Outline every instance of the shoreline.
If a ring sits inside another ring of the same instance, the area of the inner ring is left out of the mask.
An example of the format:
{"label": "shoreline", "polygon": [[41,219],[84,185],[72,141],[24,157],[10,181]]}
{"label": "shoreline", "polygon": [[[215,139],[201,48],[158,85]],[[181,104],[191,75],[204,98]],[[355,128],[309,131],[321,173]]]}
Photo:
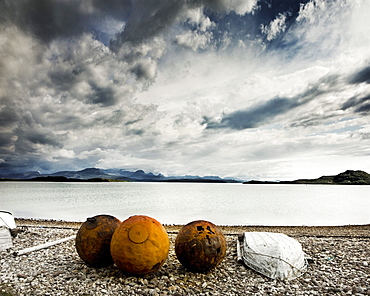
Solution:
{"label": "shoreline", "polygon": [[[370,224],[365,224],[361,225],[349,225],[327,226],[274,226],[252,225],[217,225],[225,235],[236,235],[242,232],[250,232],[254,231],[267,232],[279,232],[284,233],[290,236],[305,236],[328,237],[370,237]],[[16,226],[33,226],[57,228],[79,229],[83,222],[58,220],[47,219],[27,218],[15,218]],[[162,224],[168,233],[176,233],[185,225],[177,224]]]}
{"label": "shoreline", "polygon": [[[224,234],[227,242],[227,249],[225,258],[216,268],[206,273],[194,273],[185,269],[177,259],[174,248],[177,232],[183,225],[163,225],[168,233],[171,244],[168,258],[160,270],[155,273],[142,276],[136,276],[121,271],[114,265],[102,268],[93,268],[85,264],[77,254],[74,239],[50,247],[22,255],[14,256],[14,252],[72,236],[76,234],[82,222],[75,222],[48,220],[15,218],[19,232],[13,240],[14,247],[6,251],[0,252],[0,296],[47,295],[78,295],[82,296],[131,295],[178,296],[197,295],[217,295],[221,296],[246,295],[263,296],[267,295],[292,296],[323,295],[370,295],[370,225],[320,226],[219,226]],[[237,262],[236,242],[239,233],[245,231],[262,231],[281,232],[293,237],[302,245],[303,250],[312,260],[308,266],[308,270],[299,278],[287,281],[272,280],[248,268],[244,264]]]}

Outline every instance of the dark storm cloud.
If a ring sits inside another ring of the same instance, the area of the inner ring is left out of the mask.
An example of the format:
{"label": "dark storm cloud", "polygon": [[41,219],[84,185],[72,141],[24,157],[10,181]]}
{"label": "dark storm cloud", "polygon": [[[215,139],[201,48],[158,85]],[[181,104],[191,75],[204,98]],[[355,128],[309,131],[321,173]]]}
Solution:
{"label": "dark storm cloud", "polygon": [[62,147],[62,146],[54,136],[53,136],[49,133],[42,133],[35,131],[29,131],[25,136],[25,140],[26,140],[34,144],[48,145],[56,147]]}
{"label": "dark storm cloud", "polygon": [[370,101],[369,103],[365,104],[362,105],[355,110],[355,112],[362,113],[366,113],[370,112]]}
{"label": "dark storm cloud", "polygon": [[[367,59],[356,54],[351,48],[364,50],[357,44],[347,43],[366,35],[367,24],[351,27],[347,17],[341,17],[345,10],[339,1],[315,0],[107,0],[0,0],[0,163],[0,168],[11,164],[23,170],[55,170],[79,168],[90,166],[148,165],[175,168],[182,166],[190,168],[215,166],[214,159],[220,159],[219,169],[224,165],[234,172],[240,168],[230,167],[231,158],[223,159],[227,153],[208,155],[216,146],[222,150],[223,143],[235,141],[236,149],[232,156],[239,159],[253,154],[249,138],[246,143],[235,130],[249,129],[281,121],[285,124],[272,126],[280,131],[278,140],[302,143],[287,130],[293,126],[319,126],[327,117],[348,112],[338,112],[341,106],[350,113],[365,117],[369,111],[368,85],[358,85],[364,92],[354,90],[359,83],[369,83],[368,67],[352,76],[345,75],[347,85],[339,84],[337,80],[318,81],[315,85],[307,86],[325,73],[336,73],[337,66],[328,56],[332,55],[339,65],[346,65],[343,52],[348,52],[356,63]],[[205,137],[199,119],[203,114],[206,128],[213,130]],[[269,138],[270,129],[263,129],[258,141]],[[275,154],[268,146],[264,155]],[[354,100],[340,101],[342,97],[348,98],[357,96]],[[281,144],[282,153],[290,145]],[[334,40],[341,40],[345,46],[339,46]],[[223,110],[233,110],[219,117]],[[348,39],[344,29],[354,38]],[[334,96],[335,82],[339,88]],[[248,102],[243,102],[243,96],[248,96]],[[360,22],[352,14],[350,19]],[[306,85],[306,91],[298,91]],[[163,149],[167,144],[171,149]],[[245,166],[250,166],[250,158]]]}
{"label": "dark storm cloud", "polygon": [[3,1],[1,5],[1,10],[5,20],[13,23],[23,30],[29,32],[44,42],[48,42],[59,36],[72,36],[78,34],[85,29],[86,15],[79,10],[79,1],[61,1],[39,0],[25,0],[23,1]]}
{"label": "dark storm cloud", "polygon": [[132,0],[92,0],[94,7],[98,9],[100,13],[112,16],[116,19],[127,19],[130,15],[132,10],[133,2]]}
{"label": "dark storm cloud", "polygon": [[145,132],[145,130],[141,129],[132,129],[130,130],[129,130],[125,133],[128,135],[132,135],[143,136]]}
{"label": "dark storm cloud", "polygon": [[137,63],[131,68],[131,72],[135,75],[138,80],[149,80],[153,77],[150,65],[151,64],[147,65],[141,63]]}
{"label": "dark storm cloud", "polygon": [[78,77],[78,73],[74,71],[59,71],[55,69],[54,69],[49,72],[49,77],[51,84],[51,86],[62,91],[67,91],[71,89],[80,79]]}
{"label": "dark storm cloud", "polygon": [[[185,1],[179,0],[175,1],[113,0],[72,1],[68,0],[35,0],[7,1],[0,2],[0,10],[2,11],[1,22],[15,24],[24,31],[29,32],[43,42],[48,42],[60,37],[69,37],[79,35],[85,32],[96,32],[99,38],[98,28],[94,28],[98,22],[110,17],[125,22],[125,27],[111,42],[111,49],[117,50],[128,41],[135,44],[156,36],[169,28],[184,9],[194,7],[205,7],[205,13],[213,20],[217,21],[217,28],[214,28],[215,40],[221,40],[216,32],[224,35],[226,31],[235,41],[246,38],[252,38],[257,35],[261,35],[261,25],[267,25],[279,15],[283,13],[286,17],[287,26],[294,22],[300,7],[309,0],[299,1],[291,0],[285,1],[281,0],[273,1],[259,1],[256,6],[247,13],[245,7],[243,12],[239,17],[235,17],[239,7],[244,5],[241,0],[237,4],[222,0],[212,1],[208,0],[198,1]],[[256,3],[249,1],[251,7]]]}
{"label": "dark storm cloud", "polygon": [[281,98],[277,97],[265,103],[250,109],[237,111],[230,114],[225,115],[222,119],[220,123],[209,121],[207,121],[206,117],[207,128],[211,129],[214,128],[229,128],[237,130],[247,129],[256,127],[267,122],[278,115],[283,114],[301,105],[303,103],[286,98]]}
{"label": "dark storm cloud", "polygon": [[61,148],[63,147],[62,143],[65,139],[63,135],[56,135],[48,128],[43,127],[33,119],[39,117],[40,114],[33,114],[29,111],[24,112],[21,116],[22,110],[17,110],[17,112],[8,107],[2,109],[4,117],[0,112],[0,120],[2,129],[0,132],[0,159],[4,159],[10,163],[17,162],[17,157],[21,159],[27,158],[27,154],[35,154],[41,146],[47,146],[57,148]]}
{"label": "dark storm cloud", "polygon": [[70,37],[78,35],[84,32],[95,32],[95,25],[106,18],[113,18],[127,23],[124,29],[117,38],[115,45],[128,41],[135,42],[139,42],[155,35],[162,31],[172,23],[182,8],[186,5],[186,1],[147,1],[139,0],[135,1],[129,0],[105,0],[80,1],[64,0],[35,0],[7,1],[0,2],[0,9],[2,13],[0,23],[15,24],[23,31],[28,32],[42,41],[47,43],[56,38],[63,37]]}
{"label": "dark storm cloud", "polygon": [[[255,19],[261,20],[267,16],[261,14],[261,18],[257,17],[266,7],[265,2],[257,5],[258,2],[253,0],[246,1],[204,0],[192,0],[188,1],[180,0],[171,1],[163,0],[153,2],[142,0],[138,0],[131,3],[131,14],[125,20],[125,25],[124,30],[111,40],[111,49],[116,52],[125,44],[132,44],[133,46],[166,32],[182,13],[188,9],[197,8],[202,8],[205,16],[217,22],[217,26],[207,29],[214,35],[213,42],[221,46],[222,37],[227,31],[229,35],[237,40],[243,39],[251,34],[254,36],[260,33],[259,23],[253,27],[256,30],[250,30],[252,23],[256,23]],[[285,2],[279,0],[277,5],[282,7],[275,9],[275,3],[273,8],[269,7],[271,15],[282,9],[288,8],[284,4]],[[188,29],[196,30],[198,24],[187,25],[185,20],[179,27],[184,26]],[[262,6],[264,9],[253,9]],[[298,7],[299,3],[294,3]],[[125,55],[125,59],[130,58]]]}
{"label": "dark storm cloud", "polygon": [[329,120],[335,117],[335,115],[333,114],[324,114],[326,115],[320,114],[308,114],[306,115],[291,123],[291,124],[288,126],[293,128],[300,127],[311,127],[318,126],[324,122]]}
{"label": "dark storm cloud", "polygon": [[103,106],[109,106],[114,105],[116,101],[114,91],[112,88],[106,87],[101,87],[97,86],[94,82],[90,82],[91,90],[92,88],[93,94],[89,96],[88,97],[88,102],[95,104],[100,104]]}
{"label": "dark storm cloud", "polygon": [[362,70],[354,74],[350,77],[349,81],[351,84],[368,83],[369,85],[370,81],[370,66],[363,68]]}
{"label": "dark storm cloud", "polygon": [[69,37],[78,35],[84,32],[89,32],[94,31],[94,25],[108,17],[114,18],[118,20],[123,20],[127,19],[131,12],[132,0],[99,0],[85,1],[63,0],[30,0],[10,1],[6,0],[0,2],[0,9],[2,16],[0,16],[0,22],[5,23],[13,23],[23,30],[32,34],[42,41],[47,42],[59,37]]}
{"label": "dark storm cloud", "polygon": [[306,104],[312,100],[323,94],[331,91],[338,83],[338,75],[328,75],[318,80],[316,84],[307,86],[307,90],[296,96],[291,98],[280,97],[276,97],[268,101],[246,110],[239,110],[223,116],[220,122],[216,121],[205,116],[203,121],[207,126],[208,129],[228,128],[238,130],[254,128],[270,122],[272,120],[277,116],[282,115],[296,108]]}
{"label": "dark storm cloud", "polygon": [[[17,132],[17,140],[13,142],[15,152],[18,156],[23,154],[25,156],[30,154],[34,154],[38,152],[37,145],[39,143],[33,143],[31,137],[31,140],[26,139],[29,137],[22,131],[18,131],[20,132]],[[7,155],[6,160],[9,161],[8,157]],[[19,157],[22,158],[24,157]]]}
{"label": "dark storm cloud", "polygon": [[127,125],[131,125],[139,122],[143,119],[141,118],[137,119],[131,121],[127,121],[125,124],[125,125],[129,126]]}
{"label": "dark storm cloud", "polygon": [[3,103],[9,103],[9,105],[5,106],[6,107],[0,109],[0,125],[3,129],[4,128],[18,121],[18,116],[14,109],[10,107],[11,101],[5,98],[0,98],[0,102]]}
{"label": "dark storm cloud", "polygon": [[365,113],[370,112],[370,95],[363,97],[358,100],[358,104],[356,104],[356,107],[354,111],[358,113]]}
{"label": "dark storm cloud", "polygon": [[360,97],[353,97],[348,100],[343,104],[341,108],[342,110],[346,110],[352,108],[354,108],[354,111],[357,112],[365,112],[369,111],[370,99],[370,95],[366,95],[368,96]]}
{"label": "dark storm cloud", "polygon": [[[10,99],[4,98],[0,98],[0,156],[8,154],[11,149],[15,136],[13,130],[17,125],[19,117],[16,111],[11,107],[12,103]],[[9,104],[2,107],[1,109],[1,104]]]}
{"label": "dark storm cloud", "polygon": [[[349,99],[342,105],[341,110],[347,110],[352,108],[354,112],[359,113],[366,113],[370,111],[370,95],[359,95],[352,97]],[[363,83],[370,84],[370,66],[366,66],[357,72],[349,76],[348,80],[347,78],[348,83],[353,84],[358,84]]]}
{"label": "dark storm cloud", "polygon": [[132,12],[123,31],[112,44],[113,49],[119,47],[126,42],[131,42],[135,44],[144,40],[150,37],[154,37],[165,29],[174,21],[182,7],[184,6],[184,2],[180,1],[148,1],[139,0],[132,2]]}
{"label": "dark storm cloud", "polygon": [[11,133],[7,132],[4,132],[0,133],[0,152],[2,147],[4,147],[5,148],[10,146],[12,142],[12,137],[15,136]]}
{"label": "dark storm cloud", "polygon": [[62,148],[62,143],[63,135],[57,136],[47,127],[43,127],[38,121],[39,114],[35,112],[33,115],[30,111],[26,111],[20,119],[17,126],[14,130],[14,135],[16,135],[16,140],[14,141],[17,152],[21,151],[26,152],[33,151],[37,150],[36,145],[45,145]]}
{"label": "dark storm cloud", "polygon": [[24,155],[24,157],[20,158],[16,155],[9,153],[7,157],[7,161],[0,163],[0,175],[6,177],[13,173],[26,172],[35,171],[50,170],[51,166],[47,161],[39,158],[40,157],[29,155]]}

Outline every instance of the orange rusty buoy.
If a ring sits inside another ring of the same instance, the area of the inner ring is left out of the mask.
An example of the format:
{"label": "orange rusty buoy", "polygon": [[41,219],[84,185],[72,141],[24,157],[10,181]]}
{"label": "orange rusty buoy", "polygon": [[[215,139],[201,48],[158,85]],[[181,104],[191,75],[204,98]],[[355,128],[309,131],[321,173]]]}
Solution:
{"label": "orange rusty buoy", "polygon": [[75,244],[77,252],[82,260],[89,265],[96,267],[101,267],[110,265],[114,263],[110,253],[110,246],[112,235],[121,222],[119,219],[109,215],[97,215],[89,218],[82,224],[76,236]]}
{"label": "orange rusty buoy", "polygon": [[214,268],[222,261],[226,254],[226,241],[224,236],[220,229],[217,226],[210,222],[202,220],[198,220],[189,223],[180,229],[175,241],[175,252],[178,259],[182,265],[191,271],[196,272],[205,272]]}
{"label": "orange rusty buoy", "polygon": [[161,224],[156,220],[150,217],[142,215],[136,215],[138,216],[133,216],[122,222],[113,235],[110,248],[112,257],[118,268],[127,272],[139,275],[151,273],[157,271],[164,263],[168,255],[170,243],[167,232]]}

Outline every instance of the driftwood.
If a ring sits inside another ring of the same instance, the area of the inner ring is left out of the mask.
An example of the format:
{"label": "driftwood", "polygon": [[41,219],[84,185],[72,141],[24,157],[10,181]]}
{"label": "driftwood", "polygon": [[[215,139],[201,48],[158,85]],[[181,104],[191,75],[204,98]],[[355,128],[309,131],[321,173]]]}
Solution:
{"label": "driftwood", "polygon": [[30,253],[30,252],[42,249],[47,248],[54,245],[59,244],[66,241],[77,238],[76,237],[76,235],[75,235],[68,237],[54,241],[45,243],[40,245],[28,248],[26,248],[22,250],[14,252],[15,257],[16,256],[19,256],[25,254]]}

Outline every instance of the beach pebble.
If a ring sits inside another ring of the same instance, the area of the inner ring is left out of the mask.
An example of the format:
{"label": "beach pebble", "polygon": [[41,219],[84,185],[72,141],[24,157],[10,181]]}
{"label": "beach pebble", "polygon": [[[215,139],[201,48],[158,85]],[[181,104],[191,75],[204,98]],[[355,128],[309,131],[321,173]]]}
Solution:
{"label": "beach pebble", "polygon": [[[174,243],[176,236],[176,232],[169,233],[171,244],[169,256],[162,268],[157,273],[136,277],[122,272],[114,265],[104,268],[92,268],[83,263],[76,252],[73,240],[21,256],[13,256],[12,252],[76,234],[78,227],[73,228],[58,228],[29,226],[26,231],[20,232],[14,240],[14,248],[9,252],[0,252],[1,271],[0,276],[0,291],[6,295],[157,295],[179,295],[331,295],[370,295],[369,283],[370,277],[367,267],[370,256],[370,237],[363,234],[357,237],[347,236],[331,236],[331,230],[310,235],[299,233],[290,233],[302,244],[303,250],[315,260],[309,264],[307,272],[301,277],[290,281],[279,281],[269,279],[248,268],[243,264],[236,262],[236,247],[237,233],[229,233],[225,235],[227,242],[227,252],[225,258],[218,267],[206,273],[193,273],[186,270],[177,260],[174,250]],[[306,227],[299,231],[307,231]]]}

